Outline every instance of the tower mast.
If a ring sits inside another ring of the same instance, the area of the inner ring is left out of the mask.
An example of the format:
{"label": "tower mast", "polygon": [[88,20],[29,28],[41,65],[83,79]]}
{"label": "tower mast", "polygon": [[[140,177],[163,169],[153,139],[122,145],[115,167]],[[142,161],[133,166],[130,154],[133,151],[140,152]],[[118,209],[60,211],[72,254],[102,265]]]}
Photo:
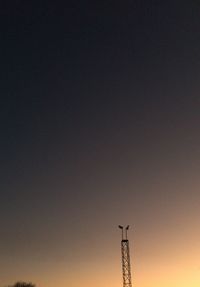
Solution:
{"label": "tower mast", "polygon": [[119,225],[118,227],[121,229],[122,233],[121,246],[122,264],[123,285],[123,287],[132,287],[131,276],[131,271],[130,258],[129,243],[127,233],[128,233],[129,225],[125,228],[125,231],[123,226]]}

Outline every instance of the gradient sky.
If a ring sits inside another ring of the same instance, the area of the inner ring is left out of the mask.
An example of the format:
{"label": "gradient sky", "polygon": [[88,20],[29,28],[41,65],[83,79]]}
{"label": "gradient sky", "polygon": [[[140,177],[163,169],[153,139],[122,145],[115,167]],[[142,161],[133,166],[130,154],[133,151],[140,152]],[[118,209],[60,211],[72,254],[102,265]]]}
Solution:
{"label": "gradient sky", "polygon": [[131,228],[129,234],[134,287],[200,287],[200,173],[200,5],[198,1],[111,0],[107,1],[12,1],[1,2],[0,15],[0,58],[1,88],[0,99],[1,133],[0,152],[0,286],[11,284],[18,280],[31,281],[40,287],[68,286],[73,287],[118,287],[122,286],[119,224],[130,224]]}

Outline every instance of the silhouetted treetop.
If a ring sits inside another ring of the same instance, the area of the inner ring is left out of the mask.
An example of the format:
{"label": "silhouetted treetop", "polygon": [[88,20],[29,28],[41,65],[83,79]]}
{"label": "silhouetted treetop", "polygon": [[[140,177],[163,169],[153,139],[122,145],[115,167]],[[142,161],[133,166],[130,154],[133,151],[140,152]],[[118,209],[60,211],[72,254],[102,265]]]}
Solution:
{"label": "silhouetted treetop", "polygon": [[14,285],[10,286],[7,287],[37,287],[35,285],[31,283],[21,282],[16,282]]}

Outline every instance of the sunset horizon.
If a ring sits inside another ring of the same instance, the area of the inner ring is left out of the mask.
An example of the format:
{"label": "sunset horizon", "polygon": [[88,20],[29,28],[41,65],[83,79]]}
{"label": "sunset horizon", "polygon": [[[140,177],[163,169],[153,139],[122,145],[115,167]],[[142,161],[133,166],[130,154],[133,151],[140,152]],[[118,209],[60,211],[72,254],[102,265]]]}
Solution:
{"label": "sunset horizon", "polygon": [[[38,1],[12,0],[2,2],[0,6],[1,63],[0,68],[1,73],[0,114],[1,118],[0,165],[1,172],[0,191],[0,287],[24,287],[13,285],[18,282],[32,283],[37,287],[200,287],[200,230],[199,226],[200,210],[200,95],[200,4],[196,1],[123,0],[92,1],[88,0],[50,0]],[[127,266],[131,266],[131,286],[129,269],[122,269],[121,236],[119,225],[125,228],[129,225],[128,234],[129,245],[124,244]],[[128,286],[124,286],[125,276],[122,271],[126,272]]]}

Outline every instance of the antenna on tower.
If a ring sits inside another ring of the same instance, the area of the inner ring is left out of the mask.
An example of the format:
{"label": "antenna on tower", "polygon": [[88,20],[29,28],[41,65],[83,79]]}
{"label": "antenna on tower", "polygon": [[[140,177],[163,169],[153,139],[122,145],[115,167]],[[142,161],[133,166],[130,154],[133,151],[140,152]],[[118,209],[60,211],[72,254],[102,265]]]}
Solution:
{"label": "antenna on tower", "polygon": [[130,257],[129,244],[128,235],[129,225],[126,226],[125,231],[125,239],[124,236],[124,227],[120,225],[118,226],[122,231],[121,247],[122,261],[122,267],[123,283],[123,287],[132,287],[131,276],[131,272]]}

